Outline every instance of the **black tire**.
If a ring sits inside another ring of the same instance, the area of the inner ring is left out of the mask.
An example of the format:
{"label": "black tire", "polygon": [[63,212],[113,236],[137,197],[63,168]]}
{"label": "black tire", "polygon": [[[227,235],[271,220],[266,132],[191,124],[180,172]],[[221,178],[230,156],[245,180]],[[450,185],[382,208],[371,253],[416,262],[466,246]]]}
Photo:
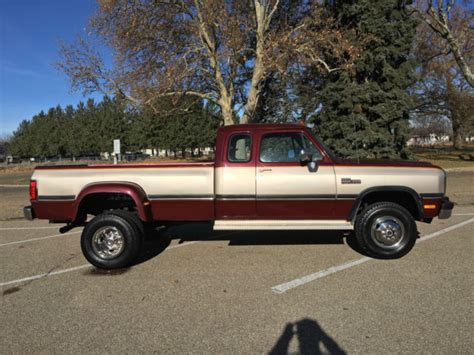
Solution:
{"label": "black tire", "polygon": [[[142,240],[142,236],[136,226],[132,219],[125,215],[121,215],[109,213],[104,213],[97,216],[86,225],[82,233],[81,240],[81,249],[86,259],[95,266],[102,269],[115,269],[129,266],[136,258],[140,250]],[[107,245],[106,236],[110,236],[113,240],[111,246]]]}
{"label": "black tire", "polygon": [[151,223],[145,223],[141,221],[137,214],[124,210],[111,210],[103,212],[106,214],[114,214],[122,217],[128,220],[133,223],[142,239],[141,240],[142,245],[144,240],[147,236],[154,236],[156,233],[156,227]]}
{"label": "black tire", "polygon": [[131,223],[134,228],[135,228],[141,239],[145,236],[145,227],[143,223],[137,215],[133,213],[124,210],[120,210],[118,209],[116,210],[112,210],[106,211],[102,214],[107,214],[116,215],[123,218],[124,219]]}
{"label": "black tire", "polygon": [[389,259],[399,258],[407,254],[413,247],[416,241],[417,235],[417,228],[414,218],[408,210],[398,204],[390,202],[379,202],[367,206],[356,219],[355,232],[356,239],[360,247],[369,255],[376,258]]}

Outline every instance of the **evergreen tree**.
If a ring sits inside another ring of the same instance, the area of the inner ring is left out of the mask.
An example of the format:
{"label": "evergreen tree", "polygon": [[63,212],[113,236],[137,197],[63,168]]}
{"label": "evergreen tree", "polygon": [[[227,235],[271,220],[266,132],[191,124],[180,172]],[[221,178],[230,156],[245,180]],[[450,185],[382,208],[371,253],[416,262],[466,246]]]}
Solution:
{"label": "evergreen tree", "polygon": [[329,75],[321,93],[322,111],[315,116],[315,129],[325,142],[341,156],[355,158],[408,158],[410,154],[406,147],[409,131],[409,120],[410,98],[406,90],[413,80],[414,62],[409,58],[417,23],[409,14],[403,3],[397,0],[368,0],[350,1],[333,1],[332,6],[343,28],[355,28],[360,35],[369,39],[366,49],[355,65],[352,72],[346,71],[336,71]]}
{"label": "evergreen tree", "polygon": [[11,152],[14,156],[25,157],[31,155],[32,148],[32,144],[31,137],[32,139],[31,128],[31,122],[27,120],[23,120],[19,125],[17,129],[13,133],[11,141]]}
{"label": "evergreen tree", "polygon": [[[86,155],[94,155],[103,152],[113,152],[113,139],[120,139],[125,151],[135,151],[148,148],[165,149],[183,153],[198,148],[213,147],[217,129],[219,125],[218,112],[211,104],[200,101],[190,100],[187,112],[178,111],[174,114],[163,117],[154,113],[149,109],[142,110],[129,108],[125,101],[119,98],[112,98],[105,96],[101,102],[97,103],[90,99],[86,103],[80,102],[77,107],[67,106],[64,110],[59,106],[49,109],[46,114],[42,111],[29,121],[23,121],[14,133],[11,140],[11,149],[13,154],[25,158],[35,157],[41,159],[57,157],[68,157],[75,158]],[[169,106],[172,113],[172,104],[169,100],[164,100],[160,104]]]}

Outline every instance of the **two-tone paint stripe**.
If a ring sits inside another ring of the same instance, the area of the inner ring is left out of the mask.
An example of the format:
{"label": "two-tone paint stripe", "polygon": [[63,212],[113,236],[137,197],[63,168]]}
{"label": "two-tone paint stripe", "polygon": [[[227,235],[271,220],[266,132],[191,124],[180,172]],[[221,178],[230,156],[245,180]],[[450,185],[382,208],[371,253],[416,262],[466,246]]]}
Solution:
{"label": "two-tone paint stripe", "polygon": [[39,195],[38,197],[38,201],[71,201],[75,200],[75,195]]}
{"label": "two-tone paint stripe", "polygon": [[[149,200],[210,200],[214,199],[223,200],[329,200],[333,199],[342,200],[355,200],[360,194],[323,194],[301,195],[277,195],[273,194],[265,195],[241,194],[219,194],[215,195],[211,194],[197,195],[188,195],[182,194],[176,195],[168,194],[148,195]],[[41,195],[37,197],[39,201],[70,201],[75,200],[75,195]],[[423,193],[419,196],[424,199],[434,199],[441,198],[445,195],[442,193]]]}
{"label": "two-tone paint stripe", "polygon": [[147,196],[149,200],[153,201],[154,200],[161,200],[165,201],[170,200],[211,200],[215,199],[213,194],[201,195],[186,195],[182,194],[184,195],[149,195]]}
{"label": "two-tone paint stripe", "polygon": [[206,195],[183,195],[148,195],[149,200],[207,200],[211,199],[224,200],[324,200],[347,199],[352,200],[357,198],[357,194],[349,195],[323,194],[303,195],[273,195],[275,194],[267,195],[243,194],[228,194]]}
{"label": "two-tone paint stripe", "polygon": [[37,166],[34,170],[77,170],[100,169],[110,169],[114,170],[127,169],[145,169],[168,168],[210,168],[214,167],[214,162],[191,162],[187,163],[185,162],[183,163],[172,163],[150,164],[119,164],[115,165],[107,164],[85,165],[86,164],[76,165],[63,165],[41,166]]}

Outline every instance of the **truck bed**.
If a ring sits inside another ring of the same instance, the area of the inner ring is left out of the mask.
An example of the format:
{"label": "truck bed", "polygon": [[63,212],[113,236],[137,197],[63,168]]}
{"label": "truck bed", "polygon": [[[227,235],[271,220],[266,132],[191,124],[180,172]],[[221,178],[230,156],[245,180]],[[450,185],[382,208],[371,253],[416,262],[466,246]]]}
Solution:
{"label": "truck bed", "polygon": [[175,219],[177,215],[185,219],[198,220],[214,218],[214,162],[194,162],[192,163],[133,164],[107,165],[98,164],[93,165],[43,166],[37,168],[31,178],[37,182],[38,190],[38,212],[40,219],[42,212],[51,220],[57,214],[59,220],[69,217],[67,211],[71,214],[78,208],[74,204],[81,192],[96,185],[105,188],[123,183],[136,185],[138,189],[142,190],[145,197],[151,204],[151,208],[154,219],[159,220]]}

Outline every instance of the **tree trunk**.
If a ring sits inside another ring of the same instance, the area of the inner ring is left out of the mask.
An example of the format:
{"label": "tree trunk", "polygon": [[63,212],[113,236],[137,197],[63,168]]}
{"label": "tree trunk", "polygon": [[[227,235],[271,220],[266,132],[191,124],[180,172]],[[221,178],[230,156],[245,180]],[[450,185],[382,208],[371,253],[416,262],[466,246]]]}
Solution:
{"label": "tree trunk", "polygon": [[243,117],[242,119],[242,123],[247,123],[254,122],[258,120],[254,115],[257,105],[259,96],[261,92],[261,83],[264,77],[265,70],[264,65],[264,36],[269,22],[265,7],[260,1],[256,0],[255,3],[255,8],[257,23],[257,34],[256,53],[252,77],[251,83]]}
{"label": "tree trunk", "polygon": [[232,105],[232,101],[226,94],[225,96],[221,96],[221,97],[218,101],[219,104],[221,108],[221,115],[225,126],[231,125],[235,124],[233,114]]}
{"label": "tree trunk", "polygon": [[464,145],[464,138],[462,132],[463,127],[462,126],[462,122],[456,118],[452,116],[451,123],[452,121],[453,139],[453,147],[456,149],[462,149]]}
{"label": "tree trunk", "polygon": [[458,65],[462,72],[464,77],[471,87],[474,87],[474,75],[471,70],[459,47],[457,42],[450,31],[447,32],[446,38],[449,45],[452,51],[454,57]]}
{"label": "tree trunk", "polygon": [[213,31],[204,21],[200,6],[198,1],[194,1],[200,25],[199,29],[200,33],[200,38],[203,45],[207,50],[209,61],[214,73],[213,73],[215,82],[219,92],[219,96],[217,103],[221,109],[221,113],[225,126],[232,125],[234,124],[233,114],[232,110],[234,95],[232,86],[228,89],[219,63],[217,49],[215,33]]}
{"label": "tree trunk", "polygon": [[456,149],[462,149],[464,144],[463,140],[464,132],[464,124],[463,109],[461,104],[460,106],[459,94],[456,90],[456,88],[452,80],[454,79],[448,75],[446,84],[447,90],[447,95],[446,97],[448,106],[449,114],[449,118],[451,122],[452,126],[453,134],[453,147]]}
{"label": "tree trunk", "polygon": [[254,116],[261,91],[260,85],[264,76],[263,59],[259,58],[258,49],[257,50],[257,56],[255,60],[255,65],[254,69],[250,88],[245,107],[245,111],[242,119],[242,123],[249,123],[253,122],[258,121],[259,118]]}

